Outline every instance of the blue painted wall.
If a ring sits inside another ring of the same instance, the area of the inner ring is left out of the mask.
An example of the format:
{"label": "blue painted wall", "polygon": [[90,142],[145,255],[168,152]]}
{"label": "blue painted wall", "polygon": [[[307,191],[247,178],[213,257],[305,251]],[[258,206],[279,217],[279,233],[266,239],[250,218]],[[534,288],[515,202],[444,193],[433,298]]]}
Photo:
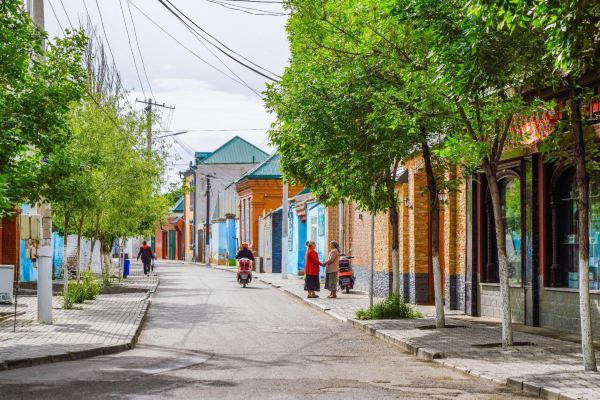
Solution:
{"label": "blue painted wall", "polygon": [[272,273],[281,273],[282,243],[282,210],[279,210],[272,213],[272,255]]}
{"label": "blue painted wall", "polygon": [[229,259],[234,259],[237,253],[239,245],[237,238],[237,225],[238,220],[230,218],[226,220],[227,228],[227,238],[226,238],[228,245],[228,251]]}
{"label": "blue painted wall", "polygon": [[299,271],[303,271],[305,267],[305,258],[306,250],[305,243],[307,239],[307,224],[302,222],[296,213],[296,209],[293,205],[288,212],[288,225],[289,229],[288,236],[289,240],[288,263],[288,274],[298,275]]}
{"label": "blue painted wall", "polygon": [[52,238],[53,250],[53,259],[52,263],[53,267],[53,274],[55,278],[59,278],[61,275],[61,270],[63,258],[64,246],[63,236],[57,233],[58,232],[53,232]]}
{"label": "blue painted wall", "polygon": [[[323,205],[314,201],[307,203],[307,240],[313,240],[316,244],[316,250],[321,261],[324,261],[327,255],[326,232],[326,220],[325,222],[326,209]],[[325,268],[322,266],[320,275],[323,279],[325,275]]]}

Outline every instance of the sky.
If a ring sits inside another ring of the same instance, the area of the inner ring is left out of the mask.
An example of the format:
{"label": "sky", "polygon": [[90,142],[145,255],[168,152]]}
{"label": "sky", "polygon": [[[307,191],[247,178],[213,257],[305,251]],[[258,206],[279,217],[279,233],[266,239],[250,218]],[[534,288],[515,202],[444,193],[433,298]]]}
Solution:
{"label": "sky", "polygon": [[[153,98],[158,103],[176,107],[170,116],[166,109],[162,125],[154,129],[185,130],[190,132],[169,140],[173,164],[169,172],[169,180],[173,180],[193,158],[191,151],[213,151],[236,134],[271,153],[266,132],[274,118],[265,109],[261,98],[247,87],[224,75],[225,73],[236,79],[223,63],[256,91],[262,91],[269,80],[247,69],[198,39],[157,0],[45,0],[45,13],[46,29],[51,36],[63,36],[62,30],[85,23],[88,13],[100,36],[107,41],[114,55],[114,60],[132,104],[136,99]],[[286,16],[252,15],[247,12],[263,13],[247,9],[234,11],[231,7],[248,7],[279,13],[285,13],[278,1],[260,3],[231,0],[169,0],[203,29],[225,45],[254,63],[280,76],[289,60],[289,50],[285,30]],[[160,29],[165,30],[198,56],[193,55]],[[121,5],[128,25],[129,39],[126,30]],[[136,72],[132,50],[142,82]],[[106,38],[103,32],[100,15],[104,23]],[[144,106],[136,102],[135,107],[141,110]],[[221,63],[206,47],[219,56]],[[141,11],[155,21],[155,26]],[[135,33],[139,44],[139,52],[136,44]],[[201,132],[207,130],[221,130],[225,131]],[[135,25],[135,32],[131,20],[131,16]]]}

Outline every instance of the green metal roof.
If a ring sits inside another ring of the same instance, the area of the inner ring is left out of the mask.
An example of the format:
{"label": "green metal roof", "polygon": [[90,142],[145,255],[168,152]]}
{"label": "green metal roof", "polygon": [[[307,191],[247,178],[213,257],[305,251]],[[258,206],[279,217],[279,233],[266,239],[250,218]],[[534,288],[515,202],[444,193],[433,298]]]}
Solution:
{"label": "green metal roof", "polygon": [[215,150],[211,154],[199,162],[201,164],[254,164],[259,163],[267,159],[269,154],[238,136],[236,136]]}
{"label": "green metal roof", "polygon": [[210,157],[213,153],[214,152],[195,152],[196,165],[197,164],[202,163],[206,158]]}
{"label": "green metal roof", "polygon": [[239,181],[246,179],[282,179],[282,174],[280,170],[280,158],[282,157],[275,153],[270,156],[263,162],[255,168],[251,170],[241,177]]}
{"label": "green metal roof", "polygon": [[183,197],[179,197],[176,201],[174,207],[172,208],[172,212],[177,213],[183,213],[184,211],[184,199]]}

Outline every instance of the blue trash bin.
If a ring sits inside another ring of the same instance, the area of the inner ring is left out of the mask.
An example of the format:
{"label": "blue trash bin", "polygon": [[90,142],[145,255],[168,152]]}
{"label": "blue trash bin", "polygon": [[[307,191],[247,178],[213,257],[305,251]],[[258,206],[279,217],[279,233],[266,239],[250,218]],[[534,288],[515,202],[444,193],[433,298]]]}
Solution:
{"label": "blue trash bin", "polygon": [[130,259],[125,259],[124,262],[123,274],[123,278],[127,278],[129,274],[130,270]]}

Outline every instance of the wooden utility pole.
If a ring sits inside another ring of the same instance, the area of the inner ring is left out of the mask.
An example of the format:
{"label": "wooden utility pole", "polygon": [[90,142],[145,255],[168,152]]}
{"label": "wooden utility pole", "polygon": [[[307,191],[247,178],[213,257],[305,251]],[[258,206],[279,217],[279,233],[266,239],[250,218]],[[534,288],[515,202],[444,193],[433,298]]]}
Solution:
{"label": "wooden utility pole", "polygon": [[140,100],[136,99],[136,103],[141,103],[146,105],[145,109],[146,113],[146,127],[147,133],[146,131],[147,146],[146,151],[149,158],[152,152],[152,142],[153,138],[152,133],[152,106],[161,107],[167,109],[173,110],[176,108],[172,106],[166,106],[165,103],[160,104],[155,102],[150,99],[144,100]]}

